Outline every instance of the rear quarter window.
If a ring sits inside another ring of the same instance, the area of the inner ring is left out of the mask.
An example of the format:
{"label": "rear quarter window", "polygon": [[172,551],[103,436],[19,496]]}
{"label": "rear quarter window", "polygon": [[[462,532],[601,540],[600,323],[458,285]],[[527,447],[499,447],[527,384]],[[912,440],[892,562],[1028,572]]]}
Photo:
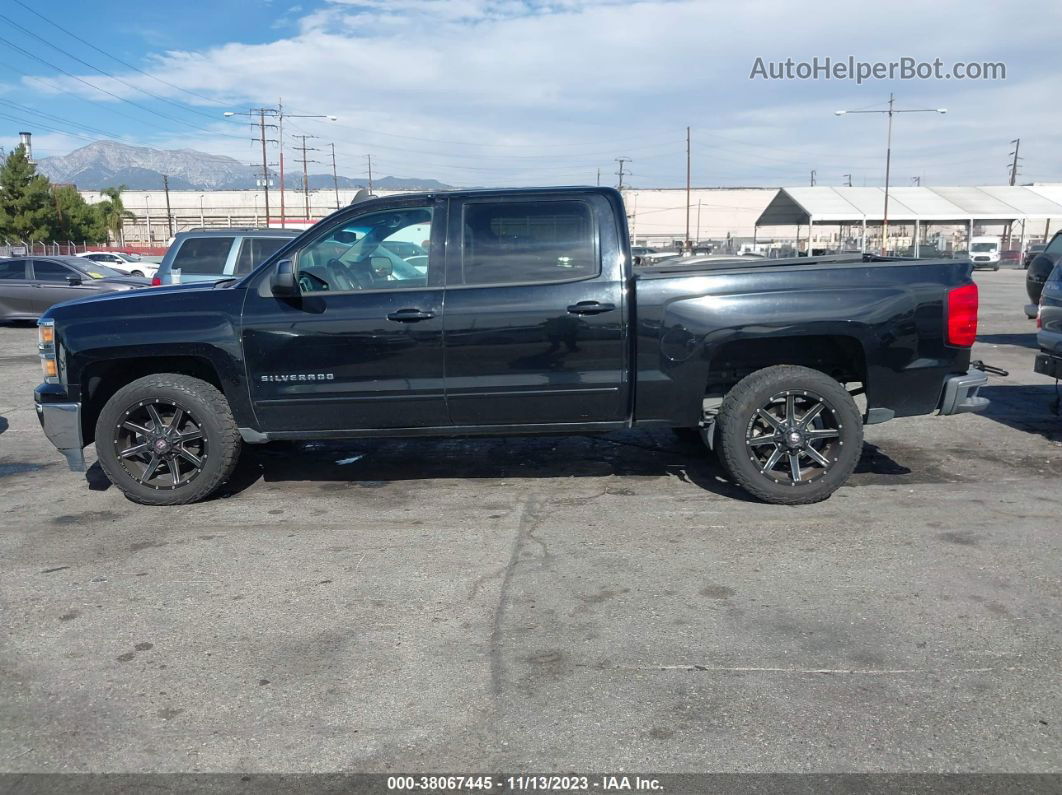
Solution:
{"label": "rear quarter window", "polygon": [[266,237],[264,238],[244,238],[242,241],[235,272],[237,274],[244,274],[248,273],[275,253],[291,240],[284,237]]}
{"label": "rear quarter window", "polygon": [[183,241],[171,264],[171,270],[179,270],[183,273],[190,274],[222,275],[234,238],[230,237],[208,237],[206,238],[190,238]]}

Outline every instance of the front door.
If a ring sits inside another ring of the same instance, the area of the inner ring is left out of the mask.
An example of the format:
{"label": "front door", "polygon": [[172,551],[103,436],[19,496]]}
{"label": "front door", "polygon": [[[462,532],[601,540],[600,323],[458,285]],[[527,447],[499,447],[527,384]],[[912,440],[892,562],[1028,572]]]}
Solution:
{"label": "front door", "polygon": [[[252,400],[262,429],[275,432],[332,431],[430,427],[448,425],[443,382],[443,297],[441,257],[445,209],[434,202],[406,200],[383,210],[349,210],[292,254],[301,294],[294,298],[276,298],[269,289],[269,269],[249,290],[244,308],[242,337]],[[414,243],[417,256],[400,257],[387,244]]]}
{"label": "front door", "polygon": [[40,313],[60,302],[98,294],[98,290],[90,284],[93,280],[91,267],[86,268],[88,275],[59,262],[45,259],[36,258],[32,260],[33,284],[37,291],[37,302]]}
{"label": "front door", "polygon": [[[449,226],[445,331],[447,400],[454,425],[528,425],[613,422],[626,419],[628,390],[624,316],[624,288],[612,212],[603,197],[590,194],[575,199],[570,195],[555,197],[478,198],[452,202]],[[602,269],[602,250],[610,251],[610,263]]]}

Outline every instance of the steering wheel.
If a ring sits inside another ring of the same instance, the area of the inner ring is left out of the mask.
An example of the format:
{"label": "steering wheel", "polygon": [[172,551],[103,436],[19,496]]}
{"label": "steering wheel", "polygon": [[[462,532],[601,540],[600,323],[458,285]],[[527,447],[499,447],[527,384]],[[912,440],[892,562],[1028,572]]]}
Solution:
{"label": "steering wheel", "polygon": [[305,293],[308,292],[325,291],[329,290],[329,286],[328,282],[313,274],[306,271],[299,271],[298,283],[300,291]]}

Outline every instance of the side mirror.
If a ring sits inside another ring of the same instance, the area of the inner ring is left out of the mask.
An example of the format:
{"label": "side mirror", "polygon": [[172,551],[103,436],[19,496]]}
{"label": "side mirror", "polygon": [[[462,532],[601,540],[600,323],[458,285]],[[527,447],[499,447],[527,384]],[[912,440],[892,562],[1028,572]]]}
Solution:
{"label": "side mirror", "polygon": [[70,286],[80,286],[83,282],[82,277],[72,275],[67,278],[67,281]]}
{"label": "side mirror", "polygon": [[270,288],[273,295],[279,297],[291,297],[299,295],[299,288],[292,260],[284,259],[277,262],[273,273],[270,278]]}
{"label": "side mirror", "polygon": [[381,256],[379,257],[370,257],[370,264],[375,278],[387,278],[391,276],[393,272],[393,265],[390,259]]}

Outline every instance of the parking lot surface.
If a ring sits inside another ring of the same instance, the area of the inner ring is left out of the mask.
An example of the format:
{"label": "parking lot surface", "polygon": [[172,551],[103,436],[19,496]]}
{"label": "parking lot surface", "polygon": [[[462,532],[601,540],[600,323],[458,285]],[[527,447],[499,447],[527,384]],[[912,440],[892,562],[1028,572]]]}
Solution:
{"label": "parking lot surface", "polygon": [[1055,383],[1033,373],[1034,324],[1023,317],[1023,271],[976,274],[981,287],[981,335],[973,356],[1011,371],[983,392],[994,401],[985,415],[903,419],[867,428],[864,457],[850,483],[824,504],[794,508],[753,503],[727,483],[708,453],[667,433],[632,432],[599,437],[347,442],[249,450],[225,496],[199,505],[152,509],[131,504],[95,468],[72,474],[39,430],[31,399],[39,375],[34,328],[0,326],[0,611],[0,768],[4,771],[659,771],[1062,771],[1062,418],[1053,413]]}

